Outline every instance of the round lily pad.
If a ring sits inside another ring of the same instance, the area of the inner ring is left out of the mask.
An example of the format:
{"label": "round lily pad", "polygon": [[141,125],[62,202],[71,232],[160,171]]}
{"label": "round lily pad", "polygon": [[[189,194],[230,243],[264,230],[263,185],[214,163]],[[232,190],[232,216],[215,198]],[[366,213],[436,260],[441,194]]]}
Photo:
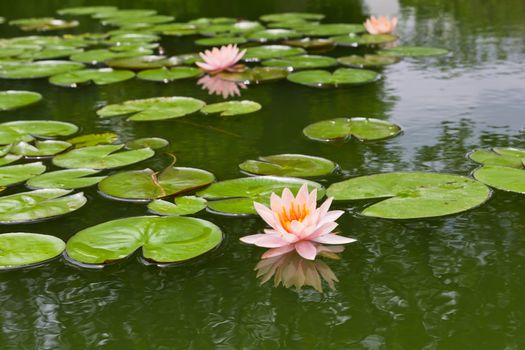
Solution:
{"label": "round lily pad", "polygon": [[52,188],[65,189],[77,189],[92,186],[96,184],[106,177],[104,176],[89,176],[100,172],[99,170],[89,169],[68,169],[66,170],[62,170],[46,173],[33,177],[27,181],[26,185],[32,189],[48,189]]}
{"label": "round lily pad", "polygon": [[284,45],[262,45],[264,46],[252,47],[248,48],[244,56],[243,55],[243,60],[249,62],[256,62],[267,59],[276,58],[287,57],[297,55],[305,54],[307,52],[305,50],[299,47],[292,47]]}
{"label": "round lily pad", "polygon": [[105,195],[112,198],[123,200],[146,201],[160,198],[185,192],[208,185],[215,180],[215,176],[211,173],[200,169],[180,167],[170,167],[158,173],[150,169],[121,172],[110,176],[99,183],[99,190]]}
{"label": "round lily pad", "polygon": [[242,72],[225,72],[219,73],[218,77],[223,80],[238,82],[246,84],[257,84],[263,82],[279,80],[286,78],[290,72],[286,68],[272,67],[254,67],[254,68],[246,70]]}
{"label": "round lily pad", "polygon": [[252,113],[258,111],[263,107],[259,103],[247,100],[243,100],[241,101],[230,101],[218,103],[207,105],[201,109],[201,112],[205,114],[220,113],[220,116],[230,116],[244,114]]}
{"label": "round lily pad", "polygon": [[254,201],[267,205],[269,205],[271,193],[281,194],[284,188],[289,188],[295,195],[304,183],[307,183],[309,190],[317,189],[319,198],[324,197],[324,188],[318,183],[298,178],[267,176],[255,176],[257,177],[239,178],[215,183],[204,190],[197,193],[197,195],[208,200],[208,208],[214,212],[229,215],[248,215],[256,213],[253,204]]}
{"label": "round lily pad", "polygon": [[348,46],[355,47],[363,45],[379,45],[394,42],[399,38],[397,36],[390,34],[373,35],[369,34],[365,34],[361,35],[343,35],[330,38],[335,41],[336,45],[341,46]]}
{"label": "round lily pad", "polygon": [[267,29],[259,31],[254,32],[248,35],[248,39],[252,41],[262,42],[282,40],[296,38],[302,35],[293,30],[287,29],[276,28],[274,29]]}
{"label": "round lily pad", "polygon": [[164,67],[159,69],[155,69],[145,70],[138,73],[137,76],[140,79],[152,81],[168,82],[177,80],[190,78],[197,77],[202,75],[202,71],[200,69],[193,67],[182,67],[166,68]]}
{"label": "round lily pad", "polygon": [[139,56],[116,58],[111,59],[103,61],[105,64],[113,68],[138,70],[158,68],[172,66],[174,65],[174,62],[165,56],[147,55],[145,56]]}
{"label": "round lily pad", "polygon": [[60,15],[91,15],[104,12],[113,12],[117,10],[117,8],[113,6],[81,6],[79,7],[74,7],[61,9],[56,12]]}
{"label": "round lily pad", "polygon": [[[49,137],[68,136],[77,132],[79,128],[75,125],[70,123],[51,120],[22,120],[18,121],[8,122],[0,124],[0,130],[2,127],[11,129],[17,132],[38,137]],[[29,140],[25,139],[22,141],[31,141],[31,137]]]}
{"label": "round lily pad", "polygon": [[365,27],[361,24],[344,24],[340,23],[336,24],[331,23],[329,24],[311,24],[296,28],[296,30],[306,36],[321,37],[329,37],[336,36],[353,33],[353,34],[365,32]]}
{"label": "round lily pad", "polygon": [[22,107],[36,103],[42,99],[42,95],[36,92],[26,91],[9,90],[7,91],[0,91],[0,111],[10,110]]}
{"label": "round lily pad", "polygon": [[218,37],[204,38],[196,40],[195,43],[196,45],[205,46],[222,46],[232,44],[242,44],[247,42],[247,40],[243,37],[220,36]]}
{"label": "round lily pad", "polygon": [[27,142],[34,140],[33,136],[1,124],[0,125],[0,145],[10,145],[15,143],[24,141]]}
{"label": "round lily pad", "polygon": [[182,197],[175,197],[174,203],[163,200],[155,200],[148,204],[148,210],[154,214],[166,216],[175,215],[191,215],[196,213],[206,208],[207,202],[205,199],[199,197],[191,196],[184,196]]}
{"label": "round lily pad", "polygon": [[117,34],[113,31],[111,37],[105,43],[116,45],[139,44],[144,44],[158,41],[160,39],[158,35],[150,33],[129,33],[131,32],[125,33]]}
{"label": "round lily pad", "polygon": [[42,174],[47,168],[40,162],[36,162],[34,163],[6,166],[0,167],[0,186],[3,187],[12,185],[20,183],[25,181],[35,176]]}
{"label": "round lily pad", "polygon": [[303,39],[288,40],[283,43],[289,46],[298,47],[309,50],[326,50],[335,47],[335,41],[331,39],[327,38],[301,38]]}
{"label": "round lily pad", "polygon": [[115,11],[105,11],[94,13],[92,17],[97,19],[120,18],[140,18],[149,16],[153,16],[157,14],[157,10],[147,9],[118,9]]}
{"label": "round lily pad", "polygon": [[98,146],[85,147],[71,150],[69,152],[58,155],[53,158],[53,164],[59,167],[77,169],[81,168],[100,169],[108,169],[120,167],[136,163],[146,159],[150,158],[154,155],[154,151],[148,148],[126,151],[116,152],[122,149],[125,145],[96,145]]}
{"label": "round lily pad", "polygon": [[21,156],[9,154],[3,155],[5,156],[0,157],[0,167],[13,163],[21,159],[23,157]]}
{"label": "round lily pad", "polygon": [[30,266],[48,261],[61,255],[65,248],[65,243],[59,238],[49,235],[17,232],[15,233],[6,233],[0,234],[0,270],[6,269],[19,268]]}
{"label": "round lily pad", "polygon": [[156,149],[160,149],[165,147],[169,145],[168,141],[164,139],[155,137],[152,137],[148,138],[142,138],[131,141],[127,143],[126,142],[126,147],[130,149],[138,149],[145,148]]}
{"label": "round lily pad", "polygon": [[87,63],[93,64],[97,64],[111,59],[133,57],[148,55],[152,54],[154,52],[152,50],[147,48],[140,47],[132,50],[127,50],[123,51],[118,49],[116,50],[102,49],[98,49],[90,50],[82,52],[75,54],[70,57],[71,61]]}
{"label": "round lily pad", "polygon": [[298,154],[279,154],[268,156],[258,157],[258,160],[248,160],[240,164],[239,167],[241,170],[251,174],[262,175],[288,176],[295,177],[311,177],[322,176],[330,174],[336,169],[336,164],[328,159],[306,155]]}
{"label": "round lily pad", "polygon": [[441,56],[446,55],[450,52],[448,50],[441,48],[426,47],[404,46],[399,46],[393,48],[385,49],[378,52],[378,54],[386,56],[409,57],[418,57],[437,56]]}
{"label": "round lily pad", "polygon": [[97,114],[101,117],[109,117],[133,114],[126,120],[139,121],[146,121],[163,120],[181,117],[199,111],[205,104],[203,101],[188,97],[161,97],[127,101],[123,103],[109,105],[97,111]]}
{"label": "round lily pad", "polygon": [[327,190],[327,196],[333,196],[335,200],[358,200],[373,199],[380,200],[362,210],[362,215],[391,219],[411,219],[442,216],[462,212],[478,206],[485,202],[491,195],[491,190],[481,183],[468,177],[458,175],[434,173],[412,172],[397,172],[358,177],[333,184]]}
{"label": "round lily pad", "polygon": [[156,33],[160,33],[164,35],[173,36],[180,36],[193,35],[197,33],[198,31],[196,26],[192,24],[186,23],[171,23],[167,24],[162,24],[158,25],[149,28]]}
{"label": "round lily pad", "polygon": [[72,146],[70,143],[64,141],[54,140],[47,140],[43,141],[37,141],[33,144],[22,142],[12,145],[10,152],[16,155],[23,156],[27,158],[45,158],[53,156],[66,150]]}
{"label": "round lily pad", "polygon": [[290,70],[305,69],[320,68],[324,68],[332,66],[337,65],[337,60],[334,58],[326,56],[310,55],[303,55],[299,56],[295,56],[277,59],[272,59],[261,62],[263,66],[280,67],[284,67]]}
{"label": "round lily pad", "polygon": [[72,55],[83,51],[82,49],[74,47],[66,46],[51,46],[53,47],[44,48],[37,51],[33,51],[25,52],[17,56],[17,57],[21,59],[36,60],[45,60],[61,58],[68,57]]}
{"label": "round lily pad", "polygon": [[149,27],[154,24],[166,23],[174,20],[174,16],[156,15],[155,16],[137,17],[119,17],[106,19],[102,21],[102,24],[123,27],[127,29],[130,28],[145,28]]}
{"label": "round lily pad", "polygon": [[340,118],[321,121],[308,125],[303,131],[304,135],[313,140],[325,142],[343,140],[349,140],[352,136],[361,141],[369,141],[385,139],[396,136],[401,132],[401,128],[397,125],[389,122],[377,119],[356,117],[357,118]]}
{"label": "round lily pad", "polygon": [[73,20],[69,21],[55,18],[43,17],[45,18],[29,18],[23,19],[13,20],[8,23],[11,25],[18,26],[21,30],[26,31],[45,31],[60,30],[75,27],[79,25],[79,22]]}
{"label": "round lily pad", "polygon": [[359,68],[378,67],[394,64],[400,61],[399,57],[392,56],[370,55],[358,56],[360,55],[353,55],[349,56],[339,57],[336,61],[342,65]]}
{"label": "round lily pad", "polygon": [[288,75],[287,79],[291,82],[312,87],[322,88],[364,84],[373,82],[379,80],[381,76],[376,72],[370,70],[346,68],[340,68],[333,72],[334,73],[324,70],[312,70],[294,73]]}
{"label": "round lily pad", "polygon": [[517,168],[522,168],[525,163],[525,150],[516,148],[505,148],[497,147],[490,150],[481,150],[483,149],[476,150],[468,154],[468,157],[472,160],[480,164],[486,165],[497,166],[501,166]]}
{"label": "round lily pad", "polygon": [[0,224],[19,224],[36,222],[52,218],[72,212],[82,207],[87,201],[82,192],[70,195],[71,191],[60,189],[43,189],[34,191],[19,193],[7,196],[0,197]]}
{"label": "round lily pad", "polygon": [[128,80],[134,77],[135,75],[132,71],[122,70],[114,70],[110,68],[103,68],[101,69],[86,69],[69,72],[52,76],[49,80],[51,84],[68,87],[76,87],[80,84],[91,82],[97,85],[105,85]]}
{"label": "round lily pad", "polygon": [[111,144],[119,139],[118,135],[114,133],[100,133],[96,134],[91,134],[81,135],[67,140],[67,142],[71,143],[75,148],[79,148],[99,145],[102,144]]}
{"label": "round lily pad", "polygon": [[224,24],[214,24],[203,26],[199,26],[199,33],[208,36],[234,36],[239,35],[243,36],[253,32],[266,29],[258,22],[254,21],[239,21],[239,22]]}
{"label": "round lily pad", "polygon": [[316,13],[289,12],[281,13],[270,14],[264,15],[260,17],[261,20],[267,22],[282,22],[298,20],[305,21],[315,21],[322,20],[325,16],[324,14]]}
{"label": "round lily pad", "polygon": [[489,186],[500,190],[525,194],[525,170],[504,166],[486,165],[474,171],[473,175],[475,179]]}
{"label": "round lily pad", "polygon": [[170,263],[179,262],[195,258],[217,247],[222,242],[222,233],[220,228],[210,222],[200,219],[177,216],[160,217],[156,216],[143,216],[141,217],[133,217],[111,221],[88,228],[77,233],[67,242],[66,251],[69,257],[83,264],[101,264],[113,262],[124,259],[140,248],[144,258],[157,263]]}
{"label": "round lily pad", "polygon": [[0,62],[0,78],[9,79],[26,79],[41,78],[76,70],[83,68],[83,64],[75,62],[64,61],[44,60],[46,61],[24,62]]}

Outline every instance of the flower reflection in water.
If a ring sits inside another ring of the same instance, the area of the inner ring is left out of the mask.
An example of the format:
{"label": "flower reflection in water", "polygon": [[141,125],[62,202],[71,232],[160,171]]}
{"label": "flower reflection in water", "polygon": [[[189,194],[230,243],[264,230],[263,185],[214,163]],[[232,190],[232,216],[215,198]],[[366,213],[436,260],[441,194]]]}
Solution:
{"label": "flower reflection in water", "polygon": [[275,287],[282,285],[287,288],[294,287],[299,289],[305,286],[310,286],[320,292],[323,292],[322,282],[325,281],[332,290],[335,290],[335,283],[339,281],[336,276],[328,265],[322,260],[318,257],[324,257],[331,259],[338,260],[341,258],[336,254],[344,250],[344,246],[331,246],[317,245],[317,254],[318,258],[314,260],[309,260],[302,257],[294,250],[285,254],[263,259],[256,265],[257,277],[261,279],[261,284],[265,283],[273,277]]}
{"label": "flower reflection in water", "polygon": [[210,95],[217,95],[221,96],[226,100],[228,97],[241,96],[240,89],[247,89],[246,85],[242,83],[224,80],[216,76],[212,76],[206,75],[198,80],[197,84],[202,85],[202,89],[208,91]]}

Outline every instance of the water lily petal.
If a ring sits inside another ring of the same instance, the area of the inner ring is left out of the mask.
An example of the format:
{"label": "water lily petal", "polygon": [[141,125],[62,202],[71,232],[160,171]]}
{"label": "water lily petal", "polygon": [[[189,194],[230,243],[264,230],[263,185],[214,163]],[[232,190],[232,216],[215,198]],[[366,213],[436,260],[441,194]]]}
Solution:
{"label": "water lily petal", "polygon": [[295,248],[293,244],[289,244],[289,245],[284,246],[267,250],[262,256],[262,259],[266,259],[285,254],[289,252],[294,250]]}
{"label": "water lily petal", "polygon": [[323,244],[348,244],[356,241],[357,240],[347,237],[341,236],[334,234],[327,234],[316,237],[312,240],[316,242]]}
{"label": "water lily petal", "polygon": [[252,244],[260,247],[269,248],[275,248],[284,246],[290,244],[277,235],[263,234],[256,234],[254,235],[247,236],[239,238],[241,241],[248,244]]}
{"label": "water lily petal", "polygon": [[316,256],[317,252],[317,250],[314,244],[309,241],[302,241],[295,243],[295,248],[298,254],[304,258],[308,260],[314,260]]}

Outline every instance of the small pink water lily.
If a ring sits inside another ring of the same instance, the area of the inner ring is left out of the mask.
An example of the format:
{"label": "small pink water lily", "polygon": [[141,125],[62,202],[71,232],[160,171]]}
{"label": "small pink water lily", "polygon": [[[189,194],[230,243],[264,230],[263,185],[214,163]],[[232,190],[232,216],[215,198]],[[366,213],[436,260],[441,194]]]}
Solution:
{"label": "small pink water lily", "polygon": [[317,245],[322,244],[345,244],[354,242],[356,240],[331,233],[338,225],[335,221],[345,212],[341,211],[329,211],[333,198],[329,198],[317,209],[317,189],[309,193],[307,185],[303,184],[295,198],[288,188],[283,189],[282,198],[272,192],[271,199],[271,209],[259,203],[254,203],[256,211],[271,228],[265,230],[265,234],[257,234],[243,237],[239,240],[246,243],[270,249],[262,255],[263,259],[274,257],[296,250],[299,255],[308,260],[314,260],[318,252]]}
{"label": "small pink water lily", "polygon": [[220,49],[215,47],[211,50],[207,50],[203,53],[198,53],[205,62],[195,62],[198,66],[208,73],[215,74],[227,70],[231,70],[244,55],[246,52],[246,50],[239,51],[236,45],[229,44],[231,45],[223,46]]}
{"label": "small pink water lily", "polygon": [[398,20],[395,16],[391,19],[385,16],[381,16],[377,18],[372,16],[363,24],[368,32],[373,35],[385,34],[389,34],[393,33],[397,25]]}

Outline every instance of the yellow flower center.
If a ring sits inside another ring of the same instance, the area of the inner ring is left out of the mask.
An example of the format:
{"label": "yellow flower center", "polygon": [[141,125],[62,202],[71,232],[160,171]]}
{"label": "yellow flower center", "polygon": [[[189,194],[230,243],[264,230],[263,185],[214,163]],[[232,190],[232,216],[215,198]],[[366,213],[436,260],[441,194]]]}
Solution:
{"label": "yellow flower center", "polygon": [[280,222],[282,226],[286,231],[291,232],[291,223],[294,221],[302,222],[310,213],[305,204],[301,206],[292,204],[290,209],[288,213],[284,207],[283,207],[281,212],[278,215]]}

